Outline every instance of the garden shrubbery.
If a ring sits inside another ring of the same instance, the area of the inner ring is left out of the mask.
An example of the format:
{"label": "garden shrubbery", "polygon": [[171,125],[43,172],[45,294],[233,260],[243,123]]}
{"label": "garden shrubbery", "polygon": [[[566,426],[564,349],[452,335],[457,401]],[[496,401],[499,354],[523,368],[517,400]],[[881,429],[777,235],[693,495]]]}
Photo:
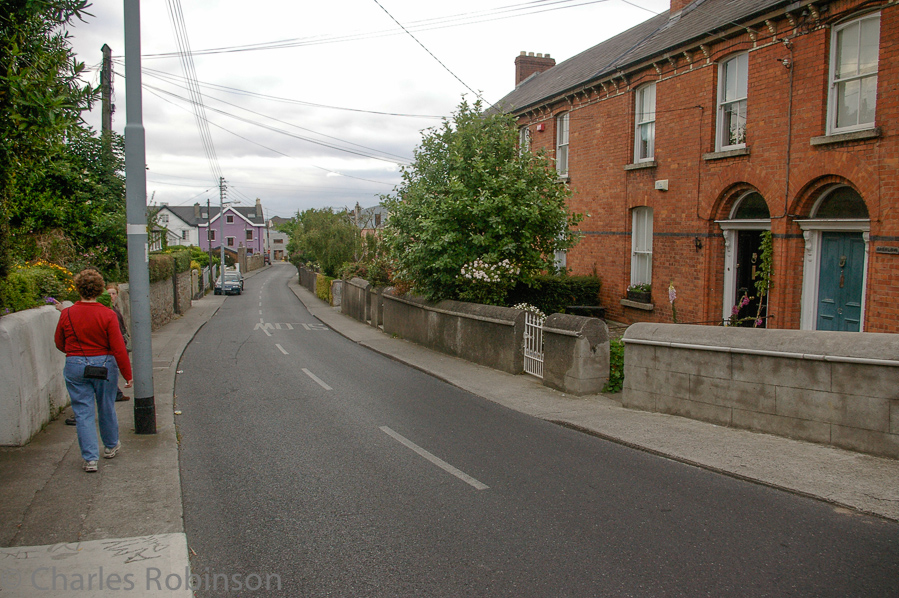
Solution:
{"label": "garden shrubbery", "polygon": [[52,303],[51,298],[60,301],[76,301],[78,296],[73,283],[73,275],[68,269],[40,260],[31,264],[17,267],[4,281],[0,281],[4,298],[3,315]]}
{"label": "garden shrubbery", "polygon": [[326,301],[329,305],[332,303],[331,288],[331,282],[336,279],[320,273],[316,276],[316,294],[321,300]]}
{"label": "garden shrubbery", "polygon": [[535,277],[531,284],[520,283],[515,286],[506,298],[506,304],[511,305],[521,303],[531,304],[537,307],[546,314],[563,313],[568,306],[581,305],[599,305],[599,294],[601,287],[601,280],[593,276],[573,276],[563,275],[543,275]]}
{"label": "garden shrubbery", "polygon": [[154,253],[149,255],[149,282],[152,284],[172,277],[175,271],[175,261],[172,255],[161,253]]}

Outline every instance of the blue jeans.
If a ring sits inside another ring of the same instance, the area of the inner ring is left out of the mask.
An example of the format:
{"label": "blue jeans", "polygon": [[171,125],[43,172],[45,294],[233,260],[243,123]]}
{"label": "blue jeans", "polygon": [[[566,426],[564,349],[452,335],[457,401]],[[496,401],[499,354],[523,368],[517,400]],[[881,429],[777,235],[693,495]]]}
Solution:
{"label": "blue jeans", "polygon": [[[118,443],[119,437],[118,425],[115,407],[115,400],[118,386],[119,370],[114,357],[110,355],[102,356],[67,356],[64,371],[66,386],[69,393],[76,420],[76,429],[82,457],[86,461],[97,461],[99,457],[99,449],[95,416],[95,403],[99,421],[100,435],[105,447],[112,448]],[[104,366],[108,368],[108,380],[88,379],[83,377],[85,365]]]}

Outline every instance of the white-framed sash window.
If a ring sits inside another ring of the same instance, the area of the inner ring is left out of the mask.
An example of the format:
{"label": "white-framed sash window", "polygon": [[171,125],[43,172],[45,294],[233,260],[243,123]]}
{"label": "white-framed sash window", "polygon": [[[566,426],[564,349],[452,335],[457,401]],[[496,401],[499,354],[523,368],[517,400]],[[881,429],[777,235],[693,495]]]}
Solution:
{"label": "white-framed sash window", "polygon": [[635,111],[635,138],[634,163],[650,161],[654,159],[656,96],[656,83],[651,83],[638,89],[635,94],[636,98]]}
{"label": "white-framed sash window", "polygon": [[745,147],[747,98],[748,92],[748,54],[744,53],[733,57],[722,63],[719,68],[718,108],[716,147],[717,151],[726,151]]}
{"label": "white-framed sash window", "polygon": [[568,175],[569,163],[569,113],[560,114],[556,119],[557,142],[556,143],[556,167],[557,173],[560,177],[564,177]]}
{"label": "white-framed sash window", "polygon": [[631,284],[652,284],[652,248],[653,226],[653,209],[648,207],[635,207],[632,212],[632,250],[631,273]]}
{"label": "white-framed sash window", "polygon": [[873,128],[875,123],[879,54],[880,13],[876,12],[835,26],[832,33],[831,44],[830,80],[828,114],[828,134],[836,134]]}

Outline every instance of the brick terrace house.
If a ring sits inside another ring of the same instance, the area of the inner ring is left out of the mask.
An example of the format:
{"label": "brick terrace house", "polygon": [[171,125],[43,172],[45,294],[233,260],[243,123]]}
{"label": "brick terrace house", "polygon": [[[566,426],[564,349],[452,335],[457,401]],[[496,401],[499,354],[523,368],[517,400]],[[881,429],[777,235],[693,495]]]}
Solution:
{"label": "brick terrace house", "polygon": [[[744,293],[755,295],[752,283],[764,230],[773,236],[773,284],[767,300],[768,327],[899,333],[899,5],[894,1],[672,0],[670,10],[557,65],[547,56],[523,54],[516,59],[516,88],[497,105],[518,118],[522,143],[554,157],[560,181],[573,189],[572,209],[589,215],[580,226],[584,239],[567,257],[567,266],[575,275],[596,272],[603,280],[601,300],[612,320],[672,322],[667,289],[672,282],[676,289],[679,322],[711,323],[726,320]],[[627,300],[627,287],[633,283],[652,283],[650,300]]]}

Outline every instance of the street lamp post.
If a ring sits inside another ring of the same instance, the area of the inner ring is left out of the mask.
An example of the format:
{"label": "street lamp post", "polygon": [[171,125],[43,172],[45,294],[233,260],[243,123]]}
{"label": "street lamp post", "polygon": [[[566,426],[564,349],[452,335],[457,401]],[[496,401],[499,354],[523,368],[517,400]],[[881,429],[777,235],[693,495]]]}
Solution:
{"label": "street lamp post", "polygon": [[145,132],[142,121],[140,21],[140,0],[124,0],[124,16],[126,88],[126,116],[125,139],[127,239],[129,261],[129,290],[132,325],[132,335],[134,382],[134,421],[136,434],[156,434],[156,425],[152,359],[151,316],[149,293],[149,238],[147,230],[146,165]]}

